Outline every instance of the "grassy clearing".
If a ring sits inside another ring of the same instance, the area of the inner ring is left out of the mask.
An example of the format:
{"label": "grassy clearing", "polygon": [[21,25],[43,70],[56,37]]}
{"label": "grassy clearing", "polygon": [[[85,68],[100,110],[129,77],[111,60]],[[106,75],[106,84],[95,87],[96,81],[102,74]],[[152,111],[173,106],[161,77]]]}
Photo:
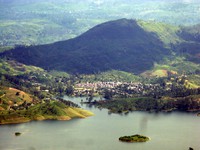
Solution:
{"label": "grassy clearing", "polygon": [[[188,74],[193,73],[197,70],[199,70],[200,66],[200,65],[189,61],[187,61],[182,57],[176,57],[172,59],[164,59],[164,61],[159,63],[154,63],[154,67],[150,70],[147,71],[141,74],[144,76],[152,76],[163,77],[167,77],[168,73],[180,75],[184,74]],[[193,79],[195,79],[194,77]]]}
{"label": "grassy clearing", "polygon": [[195,88],[200,88],[200,75],[196,75],[198,74],[194,75],[189,75],[188,78],[187,82],[185,82],[185,86],[188,88],[192,88],[190,89]]}
{"label": "grassy clearing", "polygon": [[24,101],[28,102],[32,102],[32,100],[33,100],[31,95],[17,89],[13,88],[1,87],[0,91],[4,93],[5,94],[1,95],[1,99],[4,103],[5,104],[10,105],[15,103],[18,104],[22,104]]}

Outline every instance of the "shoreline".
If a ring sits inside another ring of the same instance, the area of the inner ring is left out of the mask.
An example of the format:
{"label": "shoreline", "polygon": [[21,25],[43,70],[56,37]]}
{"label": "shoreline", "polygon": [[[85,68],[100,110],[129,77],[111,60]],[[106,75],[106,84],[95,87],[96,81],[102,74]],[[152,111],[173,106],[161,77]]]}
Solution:
{"label": "shoreline", "polygon": [[26,119],[28,120],[15,121],[15,120],[12,122],[5,122],[7,121],[0,122],[0,125],[10,125],[19,124],[31,122],[36,121],[46,121],[50,120],[55,121],[69,121],[76,118],[83,119],[87,118],[88,117],[95,116],[93,115],[89,115],[84,117],[80,117],[76,116],[78,117],[74,117],[70,118],[69,116],[61,116],[54,118],[52,116],[52,120],[51,118],[37,119],[28,119],[30,120]]}
{"label": "shoreline", "polygon": [[91,112],[87,110],[77,108],[73,108],[73,112],[69,112],[69,114],[67,115],[58,116],[54,115],[48,115],[32,116],[27,117],[21,116],[15,116],[13,117],[8,115],[7,117],[9,118],[5,119],[0,120],[0,125],[18,124],[25,123],[33,121],[44,121],[48,120],[63,121],[67,121],[77,118],[83,119],[89,117],[94,116],[94,113]]}

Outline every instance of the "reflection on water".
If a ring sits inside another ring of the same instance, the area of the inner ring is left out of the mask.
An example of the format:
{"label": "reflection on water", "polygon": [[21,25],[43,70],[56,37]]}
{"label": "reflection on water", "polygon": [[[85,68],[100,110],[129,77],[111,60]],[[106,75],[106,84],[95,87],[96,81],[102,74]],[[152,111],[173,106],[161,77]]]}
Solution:
{"label": "reflection on water", "polygon": [[[153,121],[154,120],[159,119],[159,118],[162,113],[159,113],[155,112],[150,114],[153,114],[149,116],[146,115],[141,118],[139,124],[140,129],[139,132],[141,133],[145,133],[146,130],[148,130],[148,125],[149,121]],[[167,113],[165,115],[169,114],[171,113]]]}
{"label": "reflection on water", "polygon": [[140,133],[145,132],[147,128],[148,122],[148,118],[145,116],[141,118],[143,119],[140,120],[140,126],[139,124],[140,128]]}
{"label": "reflection on water", "polygon": [[[0,150],[86,150],[120,150],[124,149],[151,150],[155,149],[170,150],[188,150],[190,146],[196,150],[200,149],[199,138],[200,140],[200,117],[196,117],[195,114],[189,113],[182,113],[178,112],[170,113],[157,113],[135,112],[130,113],[126,115],[122,115],[112,114],[108,115],[108,111],[104,109],[100,110],[94,107],[88,107],[87,105],[83,105],[83,107],[88,109],[95,113],[95,116],[84,119],[74,119],[70,121],[36,121],[28,123],[15,125],[6,125],[0,126]],[[132,143],[130,144],[119,142],[118,137],[126,135],[131,135],[134,134],[143,134],[152,138],[152,140],[146,143]],[[83,98],[74,98],[64,97],[67,99],[79,103]],[[23,133],[21,136],[17,137],[13,134],[18,131]]]}

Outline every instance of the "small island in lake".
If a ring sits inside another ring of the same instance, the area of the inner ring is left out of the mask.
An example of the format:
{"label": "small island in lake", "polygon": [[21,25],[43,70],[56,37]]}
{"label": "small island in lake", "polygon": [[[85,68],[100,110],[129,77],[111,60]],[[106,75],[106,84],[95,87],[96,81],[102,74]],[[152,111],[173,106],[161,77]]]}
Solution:
{"label": "small island in lake", "polygon": [[150,138],[142,135],[136,134],[137,135],[126,136],[120,137],[119,140],[123,142],[146,142],[150,140]]}
{"label": "small island in lake", "polygon": [[15,132],[15,136],[20,136],[22,134],[19,132]]}

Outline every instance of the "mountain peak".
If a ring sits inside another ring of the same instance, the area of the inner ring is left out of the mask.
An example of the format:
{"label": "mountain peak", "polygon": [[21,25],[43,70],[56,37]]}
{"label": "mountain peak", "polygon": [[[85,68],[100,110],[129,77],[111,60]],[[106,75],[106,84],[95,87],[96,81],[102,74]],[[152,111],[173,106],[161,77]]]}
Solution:
{"label": "mountain peak", "polygon": [[140,73],[151,68],[155,62],[162,60],[162,58],[170,54],[170,51],[164,47],[162,42],[159,38],[155,33],[145,31],[142,27],[137,24],[137,21],[129,19],[121,19],[117,20],[106,22],[96,26],[84,33],[78,37],[70,40],[58,42],[57,43],[39,46],[35,46],[24,48],[16,48],[3,54],[4,56],[9,57],[25,64],[38,66],[47,69],[62,70],[71,73],[82,73],[87,74],[105,71],[110,70],[118,70],[136,73]]}
{"label": "mountain peak", "polygon": [[98,38],[107,39],[121,39],[139,36],[141,34],[142,28],[138,25],[136,20],[128,19],[122,18],[124,19],[122,19],[106,22],[96,26],[89,30],[85,33],[80,36],[80,38],[91,38],[100,39]]}

